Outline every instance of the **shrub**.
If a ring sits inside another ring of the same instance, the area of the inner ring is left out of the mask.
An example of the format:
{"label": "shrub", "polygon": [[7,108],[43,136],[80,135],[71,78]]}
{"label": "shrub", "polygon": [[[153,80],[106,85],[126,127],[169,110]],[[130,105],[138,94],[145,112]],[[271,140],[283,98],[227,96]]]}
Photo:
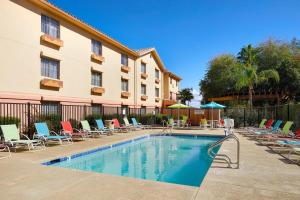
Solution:
{"label": "shrub", "polygon": [[15,124],[18,126],[20,125],[20,119],[16,117],[0,117],[0,125],[4,125]]}

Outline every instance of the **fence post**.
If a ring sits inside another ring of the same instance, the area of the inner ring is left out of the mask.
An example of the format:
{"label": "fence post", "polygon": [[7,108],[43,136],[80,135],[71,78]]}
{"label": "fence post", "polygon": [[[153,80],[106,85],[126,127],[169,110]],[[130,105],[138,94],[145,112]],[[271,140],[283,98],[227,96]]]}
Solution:
{"label": "fence post", "polygon": [[246,108],[244,108],[244,128],[246,125]]}
{"label": "fence post", "polygon": [[31,111],[30,106],[31,108],[30,103],[29,101],[27,104],[27,133],[28,137],[31,137],[30,130],[29,128],[31,123]]}
{"label": "fence post", "polygon": [[287,109],[287,121],[289,121],[290,117],[289,119],[290,113],[290,107],[288,102]]}
{"label": "fence post", "polygon": [[84,105],[84,120],[86,118],[87,114],[87,105]]}

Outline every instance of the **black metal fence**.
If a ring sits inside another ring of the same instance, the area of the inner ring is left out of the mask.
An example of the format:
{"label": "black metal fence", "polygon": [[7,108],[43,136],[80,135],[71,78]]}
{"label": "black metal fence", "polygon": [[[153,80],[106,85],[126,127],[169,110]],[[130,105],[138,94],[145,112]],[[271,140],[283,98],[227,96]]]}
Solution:
{"label": "black metal fence", "polygon": [[284,121],[294,121],[293,130],[300,128],[300,104],[287,104],[285,105],[274,106],[256,107],[250,110],[249,108],[243,107],[237,107],[224,109],[224,111],[222,111],[222,116],[230,117],[231,118],[235,119],[235,124],[237,127],[246,126],[250,126],[258,124],[263,118],[272,119],[276,120],[276,119]]}
{"label": "black metal fence", "polygon": [[[87,119],[91,116],[98,116],[104,119],[110,119],[114,117],[121,119],[124,115],[140,117],[140,119],[146,116],[150,117],[151,116],[160,114],[161,110],[157,108],[130,108],[126,106],[119,107],[115,107],[96,105],[89,106],[85,105],[65,105],[53,103],[40,104],[22,103],[0,103],[0,124],[17,124],[19,127],[21,132],[31,135],[32,133],[33,123],[41,121],[54,122],[54,130],[59,130],[60,128],[59,121],[70,121],[74,127],[78,128],[81,120]],[[151,123],[147,121],[142,121],[145,123]]]}

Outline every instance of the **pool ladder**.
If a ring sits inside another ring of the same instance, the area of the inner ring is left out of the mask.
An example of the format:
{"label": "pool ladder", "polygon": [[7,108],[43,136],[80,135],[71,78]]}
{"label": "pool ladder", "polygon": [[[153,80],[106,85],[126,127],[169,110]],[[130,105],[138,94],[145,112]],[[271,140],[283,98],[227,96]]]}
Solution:
{"label": "pool ladder", "polygon": [[[232,164],[237,166],[234,168],[238,169],[239,168],[240,152],[240,143],[238,138],[232,133],[222,139],[212,144],[208,149],[208,154],[212,159],[225,161],[228,165],[229,168],[233,168]],[[213,150],[214,148],[219,146],[224,142],[229,140],[232,139],[236,141],[237,147],[237,154],[236,162],[232,162],[231,158],[228,155],[224,154],[217,154],[213,152]]]}
{"label": "pool ladder", "polygon": [[163,122],[163,128],[161,133],[160,134],[161,136],[172,135],[172,132],[173,126],[169,126],[165,120]]}

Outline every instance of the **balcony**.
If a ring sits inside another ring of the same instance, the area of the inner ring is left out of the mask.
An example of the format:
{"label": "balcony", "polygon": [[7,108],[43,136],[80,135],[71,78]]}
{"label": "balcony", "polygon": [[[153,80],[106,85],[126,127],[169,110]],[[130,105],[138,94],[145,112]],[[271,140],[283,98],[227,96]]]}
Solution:
{"label": "balcony", "polygon": [[57,48],[59,48],[63,46],[63,41],[57,38],[55,38],[49,35],[45,34],[43,35],[42,35],[40,39],[42,43],[43,42],[54,46]]}
{"label": "balcony", "polygon": [[155,99],[155,102],[159,102],[160,100],[159,96],[158,98],[157,96]]}
{"label": "balcony", "polygon": [[40,86],[51,88],[59,89],[63,87],[63,81],[52,79],[51,79],[46,78],[42,79],[40,83],[42,85]]}
{"label": "balcony", "polygon": [[121,71],[126,73],[130,72],[130,67],[128,66],[123,66],[125,65],[121,66]]}
{"label": "balcony", "polygon": [[155,81],[155,83],[159,84],[160,83],[160,79],[156,78]]}
{"label": "balcony", "polygon": [[141,98],[141,100],[146,101],[148,98],[148,96],[144,95],[142,95]]}
{"label": "balcony", "polygon": [[105,93],[105,88],[101,87],[93,87],[92,86],[91,91],[92,94],[101,95],[104,93]]}
{"label": "balcony", "polygon": [[124,98],[129,98],[130,96],[130,92],[124,91],[121,92],[121,97]]}
{"label": "balcony", "polygon": [[105,61],[105,58],[103,56],[99,55],[97,55],[93,53],[91,56],[91,60],[98,63],[101,63]]}
{"label": "balcony", "polygon": [[141,73],[141,78],[146,79],[147,79],[148,75],[149,74],[143,73]]}

